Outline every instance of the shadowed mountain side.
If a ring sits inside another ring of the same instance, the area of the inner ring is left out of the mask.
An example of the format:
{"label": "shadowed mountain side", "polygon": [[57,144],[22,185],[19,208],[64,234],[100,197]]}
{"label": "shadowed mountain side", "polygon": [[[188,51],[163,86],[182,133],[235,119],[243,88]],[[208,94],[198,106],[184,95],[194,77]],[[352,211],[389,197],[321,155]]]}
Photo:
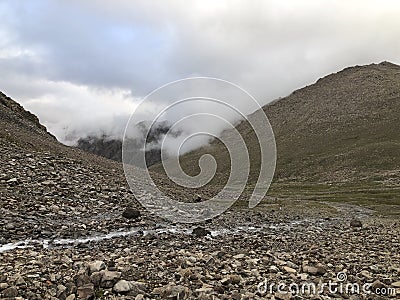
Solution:
{"label": "shadowed mountain side", "polygon": [[[130,141],[131,148],[136,152],[140,152],[146,138],[146,144],[148,148],[145,153],[146,163],[149,166],[161,161],[161,152],[159,147],[154,145],[161,141],[164,135],[168,133],[170,126],[167,122],[159,122],[154,124],[149,131],[149,125],[145,122],[141,122],[135,125],[140,135]],[[89,136],[78,140],[76,147],[85,151],[91,153],[113,160],[120,162],[122,161],[122,139],[112,139],[104,135],[100,137],[94,136]],[[171,133],[179,135],[178,131]]]}

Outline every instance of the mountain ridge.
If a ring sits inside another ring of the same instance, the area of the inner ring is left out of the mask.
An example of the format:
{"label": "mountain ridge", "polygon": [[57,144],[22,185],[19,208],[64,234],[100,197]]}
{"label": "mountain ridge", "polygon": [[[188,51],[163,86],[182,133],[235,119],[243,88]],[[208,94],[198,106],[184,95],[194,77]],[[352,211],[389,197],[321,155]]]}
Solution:
{"label": "mountain ridge", "polygon": [[[377,64],[349,67],[319,79],[315,83],[297,90],[285,97],[267,104],[263,108],[272,126],[276,140],[278,158],[274,181],[317,182],[344,182],[366,180],[387,181],[389,172],[396,182],[400,182],[400,66],[387,62]],[[220,143],[214,141],[211,145],[185,155],[180,160],[184,171],[191,175],[197,174],[199,169],[196,163],[201,155],[208,153],[214,156],[221,166],[215,184],[220,185],[225,182],[230,167],[229,156]],[[247,122],[243,121],[236,127],[245,139],[251,159],[257,166],[251,168],[249,184],[254,184],[258,178],[259,158],[257,151],[256,138]],[[155,171],[163,173],[161,164],[150,167]]]}

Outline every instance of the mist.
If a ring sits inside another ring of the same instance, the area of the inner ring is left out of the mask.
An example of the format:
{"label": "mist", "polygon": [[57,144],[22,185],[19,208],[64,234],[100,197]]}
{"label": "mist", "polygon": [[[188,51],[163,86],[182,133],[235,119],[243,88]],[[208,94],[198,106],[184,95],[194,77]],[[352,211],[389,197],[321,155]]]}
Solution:
{"label": "mist", "polygon": [[[301,1],[201,1],[190,3],[183,1],[120,1],[111,3],[107,1],[56,1],[44,0],[22,1],[6,1],[0,2],[0,89],[38,116],[40,120],[61,142],[72,145],[81,137],[106,135],[112,138],[122,138],[127,121],[146,95],[166,83],[186,77],[205,76],[220,78],[238,85],[248,91],[263,105],[279,97],[286,96],[296,89],[312,83],[319,78],[348,66],[375,63],[386,60],[400,64],[400,4],[396,1]],[[190,135],[203,129],[219,135],[227,124],[220,122],[200,122],[179,124],[183,136],[167,138],[164,142],[172,151]],[[197,112],[215,110],[209,102],[189,108],[184,106],[164,115],[163,119],[173,123],[187,115]],[[211,138],[199,136],[184,145],[180,151],[186,152],[208,142]],[[147,102],[147,108],[136,121],[151,119],[155,105]],[[235,123],[240,117],[222,113],[224,118]]]}

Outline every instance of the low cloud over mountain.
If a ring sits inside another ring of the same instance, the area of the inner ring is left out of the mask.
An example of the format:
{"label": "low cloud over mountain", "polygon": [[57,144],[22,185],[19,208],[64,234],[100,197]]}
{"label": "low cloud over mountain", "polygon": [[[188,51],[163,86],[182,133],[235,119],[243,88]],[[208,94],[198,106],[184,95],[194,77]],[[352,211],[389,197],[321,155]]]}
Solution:
{"label": "low cloud over mountain", "polygon": [[41,121],[59,140],[70,144],[85,136],[120,136],[126,121],[142,97],[161,85],[174,80],[195,75],[218,77],[234,82],[249,91],[263,104],[312,82],[316,78],[350,65],[364,64],[386,60],[399,64],[400,42],[400,5],[394,1],[357,1],[283,1],[199,1],[191,4],[181,1],[118,1],[118,5],[105,1],[61,1],[38,0],[34,1],[1,1],[0,6],[0,85],[5,93],[20,101],[24,106],[38,115]]}

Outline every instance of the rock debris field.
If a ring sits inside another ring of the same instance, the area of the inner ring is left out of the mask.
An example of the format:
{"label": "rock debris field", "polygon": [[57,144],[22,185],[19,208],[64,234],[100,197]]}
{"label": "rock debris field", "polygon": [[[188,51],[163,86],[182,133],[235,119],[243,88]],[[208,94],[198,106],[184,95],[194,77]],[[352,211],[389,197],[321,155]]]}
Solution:
{"label": "rock debris field", "polygon": [[[0,147],[2,160],[0,172],[1,194],[0,239],[0,297],[7,299],[249,299],[375,299],[400,298],[400,256],[399,221],[395,218],[376,215],[373,211],[336,204],[314,204],[304,201],[302,212],[291,201],[282,201],[278,204],[271,202],[251,210],[236,206],[217,218],[201,224],[185,225],[171,223],[150,214],[136,202],[125,181],[121,167],[117,164],[104,160],[104,166],[73,157],[66,157],[49,152],[35,152],[4,144]],[[362,291],[323,287],[324,283],[338,287],[351,283]],[[305,283],[316,286],[317,292],[300,291]]]}

